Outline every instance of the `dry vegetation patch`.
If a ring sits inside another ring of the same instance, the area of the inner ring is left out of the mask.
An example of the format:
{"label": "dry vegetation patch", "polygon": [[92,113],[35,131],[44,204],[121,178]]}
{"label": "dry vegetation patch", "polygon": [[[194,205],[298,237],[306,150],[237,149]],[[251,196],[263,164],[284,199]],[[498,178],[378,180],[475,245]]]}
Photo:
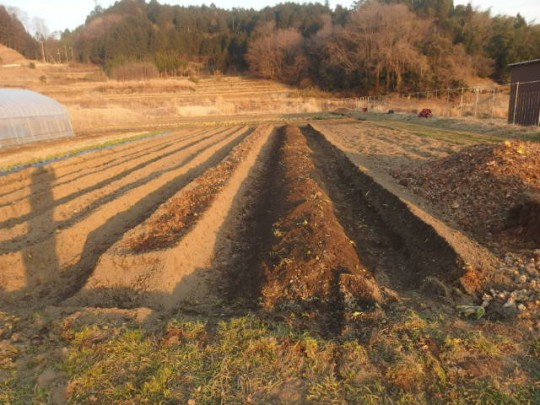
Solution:
{"label": "dry vegetation patch", "polygon": [[0,64],[8,65],[11,64],[22,64],[28,62],[24,56],[18,52],[4,45],[0,44]]}
{"label": "dry vegetation patch", "polygon": [[532,142],[507,142],[496,145],[475,145],[445,158],[428,162],[418,167],[395,174],[399,178],[401,183],[434,203],[443,211],[454,219],[466,230],[474,234],[479,240],[497,245],[504,249],[532,249],[540,243],[540,144]]}

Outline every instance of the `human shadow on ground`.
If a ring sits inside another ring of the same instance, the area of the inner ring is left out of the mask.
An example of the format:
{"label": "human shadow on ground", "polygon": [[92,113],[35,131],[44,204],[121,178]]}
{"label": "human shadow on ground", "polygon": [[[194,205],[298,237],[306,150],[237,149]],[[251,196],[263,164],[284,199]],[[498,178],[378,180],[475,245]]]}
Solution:
{"label": "human shadow on ground", "polygon": [[[42,285],[49,277],[51,273],[58,271],[59,263],[56,252],[57,246],[57,241],[55,233],[43,242],[38,252],[34,249],[24,249],[22,254],[24,262],[26,275],[26,290],[31,291],[42,286]],[[44,204],[54,204],[54,198],[52,189],[55,179],[54,169],[49,167],[39,167],[32,175],[31,193],[29,199],[31,209],[31,213],[36,211]],[[42,216],[30,216],[28,223],[28,235],[41,233],[48,229],[55,229],[54,211],[50,210]],[[41,294],[47,294],[46,288],[39,293]],[[39,194],[34,191],[37,189],[43,190]]]}

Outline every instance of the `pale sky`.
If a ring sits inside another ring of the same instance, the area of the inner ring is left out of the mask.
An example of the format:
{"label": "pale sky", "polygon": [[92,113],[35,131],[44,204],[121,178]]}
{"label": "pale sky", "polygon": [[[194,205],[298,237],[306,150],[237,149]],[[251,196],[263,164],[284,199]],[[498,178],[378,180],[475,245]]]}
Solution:
{"label": "pale sky", "polygon": [[[36,16],[44,20],[49,32],[62,31],[67,28],[71,30],[83,24],[89,13],[94,9],[96,2],[95,0],[0,0],[0,4],[15,7],[21,10],[26,16],[25,24],[29,27]],[[540,24],[540,0],[454,0],[454,5],[470,3],[476,8],[483,11],[491,8],[491,15],[504,14],[515,16],[519,12],[529,23],[533,20]],[[247,4],[239,0],[157,0],[161,3],[176,4],[185,6],[215,3],[216,7],[229,9],[234,7],[253,8],[258,9],[284,2],[286,0],[253,0]],[[346,7],[350,7],[354,0],[330,0],[330,7],[340,4]],[[97,3],[106,8],[113,4],[117,0],[97,0]]]}

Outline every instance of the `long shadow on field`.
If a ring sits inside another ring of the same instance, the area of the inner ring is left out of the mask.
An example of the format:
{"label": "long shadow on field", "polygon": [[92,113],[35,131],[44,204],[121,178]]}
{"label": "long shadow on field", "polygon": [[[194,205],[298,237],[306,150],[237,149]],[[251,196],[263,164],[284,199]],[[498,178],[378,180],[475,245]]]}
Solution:
{"label": "long shadow on field", "polygon": [[[59,265],[58,259],[56,255],[56,248],[57,242],[54,233],[52,237],[48,238],[40,250],[24,250],[22,254],[25,266],[26,280],[26,285],[25,289],[29,292],[38,287],[48,278],[50,274],[58,271]],[[54,197],[52,191],[52,186],[55,180],[55,174],[53,168],[40,167],[33,173],[30,198],[31,212],[35,211],[44,204],[54,204]],[[53,211],[48,211],[46,216],[31,216],[28,222],[28,235],[38,234],[47,229],[55,229],[55,223]],[[38,194],[33,192],[38,188],[44,191]]]}
{"label": "long shadow on field", "polygon": [[[181,310],[185,313],[223,314],[244,313],[258,307],[263,281],[262,268],[259,264],[268,244],[272,226],[272,204],[275,199],[272,194],[276,189],[269,184],[281,181],[276,175],[277,137],[272,135],[265,146],[261,157],[257,162],[232,198],[230,205],[216,207],[222,214],[223,219],[214,235],[203,232],[190,232],[199,222],[188,224],[182,239],[175,241],[174,246],[160,252],[158,260],[154,254],[157,250],[148,250],[138,255],[122,258],[118,256],[118,272],[129,271],[131,260],[137,263],[140,272],[136,278],[130,278],[129,287],[106,286],[90,288],[73,297],[73,302],[103,307],[131,308],[144,306],[159,310]],[[147,291],[145,283],[146,278],[163,277],[164,268],[174,268],[176,282],[168,292]],[[192,267],[193,261],[199,261],[198,255],[213,258],[209,267]],[[195,212],[205,212],[210,208],[196,207]],[[178,247],[185,242],[183,249]],[[202,226],[206,228],[208,220]],[[200,245],[201,251],[196,250]],[[223,306],[224,301],[229,305]],[[190,238],[187,242],[183,238]],[[217,220],[217,215],[212,216]]]}
{"label": "long shadow on field", "polygon": [[[11,227],[29,220],[32,217],[38,215],[48,215],[48,212],[55,207],[65,204],[79,197],[100,189],[114,182],[122,179],[132,173],[143,169],[149,165],[188,149],[213,137],[216,137],[216,142],[220,141],[220,138],[214,135],[210,135],[194,141],[193,141],[172,150],[168,152],[152,158],[138,164],[113,176],[93,184],[85,189],[79,190],[55,201],[49,201],[45,199],[35,210],[28,214],[2,222],[0,226]],[[157,171],[145,177],[128,184],[120,188],[112,194],[104,196],[90,205],[86,206],[77,216],[71,217],[63,221],[59,226],[64,227],[69,225],[83,217],[98,206],[131,188],[149,181],[166,172],[171,171],[184,164],[185,160],[177,164],[167,167],[161,171]],[[38,198],[41,193],[47,193],[47,189],[42,187],[37,186],[35,191]],[[12,242],[19,243],[22,238],[15,238]]]}
{"label": "long shadow on field", "polygon": [[176,177],[158,189],[152,192],[125,211],[119,213],[111,218],[104,224],[89,234],[82,252],[80,261],[64,271],[68,278],[62,288],[58,288],[59,294],[55,297],[57,301],[62,301],[73,295],[83,287],[96,266],[99,259],[112,245],[122,238],[126,231],[147,219],[157,207],[169,199],[185,186],[227,156],[233,148],[244,140],[253,131],[250,129],[224,146],[205,162],[193,168],[186,173]]}

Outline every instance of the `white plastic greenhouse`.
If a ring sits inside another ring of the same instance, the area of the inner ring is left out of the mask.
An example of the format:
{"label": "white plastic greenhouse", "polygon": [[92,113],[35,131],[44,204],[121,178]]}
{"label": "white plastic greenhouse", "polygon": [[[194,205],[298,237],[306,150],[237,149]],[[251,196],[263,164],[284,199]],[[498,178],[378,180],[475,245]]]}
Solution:
{"label": "white plastic greenhouse", "polygon": [[0,148],[7,146],[19,145],[38,141],[55,139],[73,136],[73,131],[68,111],[65,107],[56,101],[44,95],[29,90],[17,89],[0,89]]}

